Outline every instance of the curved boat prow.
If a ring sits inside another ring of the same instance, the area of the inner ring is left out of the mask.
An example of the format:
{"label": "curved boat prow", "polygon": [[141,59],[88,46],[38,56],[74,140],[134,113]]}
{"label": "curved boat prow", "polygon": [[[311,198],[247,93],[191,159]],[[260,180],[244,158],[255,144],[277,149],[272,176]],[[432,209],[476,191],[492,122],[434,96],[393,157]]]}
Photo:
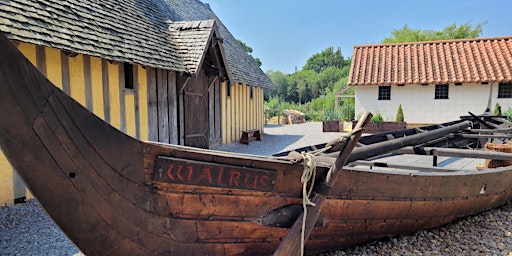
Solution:
{"label": "curved boat prow", "polygon": [[[121,242],[124,238],[112,239],[112,233],[119,232],[106,219],[115,217],[117,209],[108,204],[122,193],[115,186],[142,186],[144,181],[142,143],[117,130],[101,120],[55,86],[24,57],[5,35],[0,34],[0,110],[0,146],[10,162],[22,178],[27,186],[49,214],[74,242],[81,241],[78,245],[83,251],[91,255],[105,253],[104,248],[112,247],[108,243],[115,241]],[[101,170],[112,170],[105,173]],[[83,244],[88,244],[86,249]]]}

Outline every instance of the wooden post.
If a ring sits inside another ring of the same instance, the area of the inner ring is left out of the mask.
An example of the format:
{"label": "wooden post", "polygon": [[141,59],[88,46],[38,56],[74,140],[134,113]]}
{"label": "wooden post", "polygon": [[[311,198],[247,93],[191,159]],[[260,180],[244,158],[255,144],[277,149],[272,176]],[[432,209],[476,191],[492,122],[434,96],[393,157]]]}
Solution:
{"label": "wooden post", "polygon": [[[335,162],[331,167],[322,184],[319,185],[321,191],[316,191],[311,201],[314,203],[314,206],[309,206],[307,212],[305,223],[304,238],[304,244],[308,239],[310,234],[319,216],[326,198],[335,182],[343,167],[346,163],[349,156],[356,145],[364,130],[364,126],[370,121],[372,115],[368,112],[365,112],[350,135],[350,137],[341,150]],[[301,236],[304,213],[301,213],[292,226],[278,248],[273,255],[285,256],[290,255],[300,255],[301,249]]]}
{"label": "wooden post", "polygon": [[278,125],[280,125],[280,105],[278,105]]}

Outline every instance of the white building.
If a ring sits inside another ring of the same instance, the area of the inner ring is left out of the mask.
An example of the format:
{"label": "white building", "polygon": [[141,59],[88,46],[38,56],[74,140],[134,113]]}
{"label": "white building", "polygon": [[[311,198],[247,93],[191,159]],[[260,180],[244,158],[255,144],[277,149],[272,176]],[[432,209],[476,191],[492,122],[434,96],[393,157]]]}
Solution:
{"label": "white building", "polygon": [[486,110],[491,94],[491,112],[497,102],[502,108],[502,112],[512,108],[512,37],[501,37],[497,38],[486,38],[393,44],[354,46],[354,52],[348,85],[355,88],[355,110],[356,116],[366,110],[375,114],[380,113],[386,121],[394,121],[399,106],[401,103],[406,123],[413,124],[438,123],[453,120],[468,113],[481,114]]}

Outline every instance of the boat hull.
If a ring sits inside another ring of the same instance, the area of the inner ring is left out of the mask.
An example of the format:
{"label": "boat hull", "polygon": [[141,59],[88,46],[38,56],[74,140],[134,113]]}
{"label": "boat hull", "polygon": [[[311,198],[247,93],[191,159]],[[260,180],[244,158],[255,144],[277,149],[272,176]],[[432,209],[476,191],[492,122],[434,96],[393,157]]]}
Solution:
{"label": "boat hull", "polygon": [[[0,64],[0,146],[33,194],[68,237],[87,255],[265,255],[274,252],[301,210],[303,165],[286,159],[235,154],[171,145],[142,142],[128,136],[107,124],[53,85],[2,35],[0,39],[0,52],[3,57]],[[308,253],[344,248],[358,244],[443,225],[459,218],[498,206],[510,200],[512,196],[512,172],[510,168],[477,171],[437,172],[411,172],[395,170],[375,170],[352,166],[343,170],[322,207],[319,220],[305,246]],[[316,184],[320,183],[332,163],[319,161]]]}

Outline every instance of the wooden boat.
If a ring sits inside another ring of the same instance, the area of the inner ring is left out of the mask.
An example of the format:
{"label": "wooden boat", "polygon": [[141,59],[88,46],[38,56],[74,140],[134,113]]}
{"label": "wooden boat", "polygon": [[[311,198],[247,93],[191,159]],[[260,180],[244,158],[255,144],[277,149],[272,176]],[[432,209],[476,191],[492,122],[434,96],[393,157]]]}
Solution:
{"label": "wooden boat", "polygon": [[[206,150],[181,146],[138,141],[111,127],[53,85],[15,48],[5,36],[0,35],[0,146],[36,198],[70,239],[87,255],[269,255],[298,255],[303,237],[306,254],[343,248],[384,238],[435,227],[500,205],[512,199],[512,166],[476,170],[475,163],[482,164],[484,158],[512,160],[507,153],[488,153],[478,150],[488,138],[507,139],[510,131],[508,122],[498,117],[484,116],[471,117],[442,125],[364,137],[357,142],[370,115],[365,114],[355,131],[343,140],[323,145],[326,150],[317,154],[263,157]],[[302,158],[316,160],[314,181],[312,199],[316,206],[307,206],[304,213],[303,185],[301,181],[305,168]],[[398,159],[402,154],[408,154],[410,166]]]}

